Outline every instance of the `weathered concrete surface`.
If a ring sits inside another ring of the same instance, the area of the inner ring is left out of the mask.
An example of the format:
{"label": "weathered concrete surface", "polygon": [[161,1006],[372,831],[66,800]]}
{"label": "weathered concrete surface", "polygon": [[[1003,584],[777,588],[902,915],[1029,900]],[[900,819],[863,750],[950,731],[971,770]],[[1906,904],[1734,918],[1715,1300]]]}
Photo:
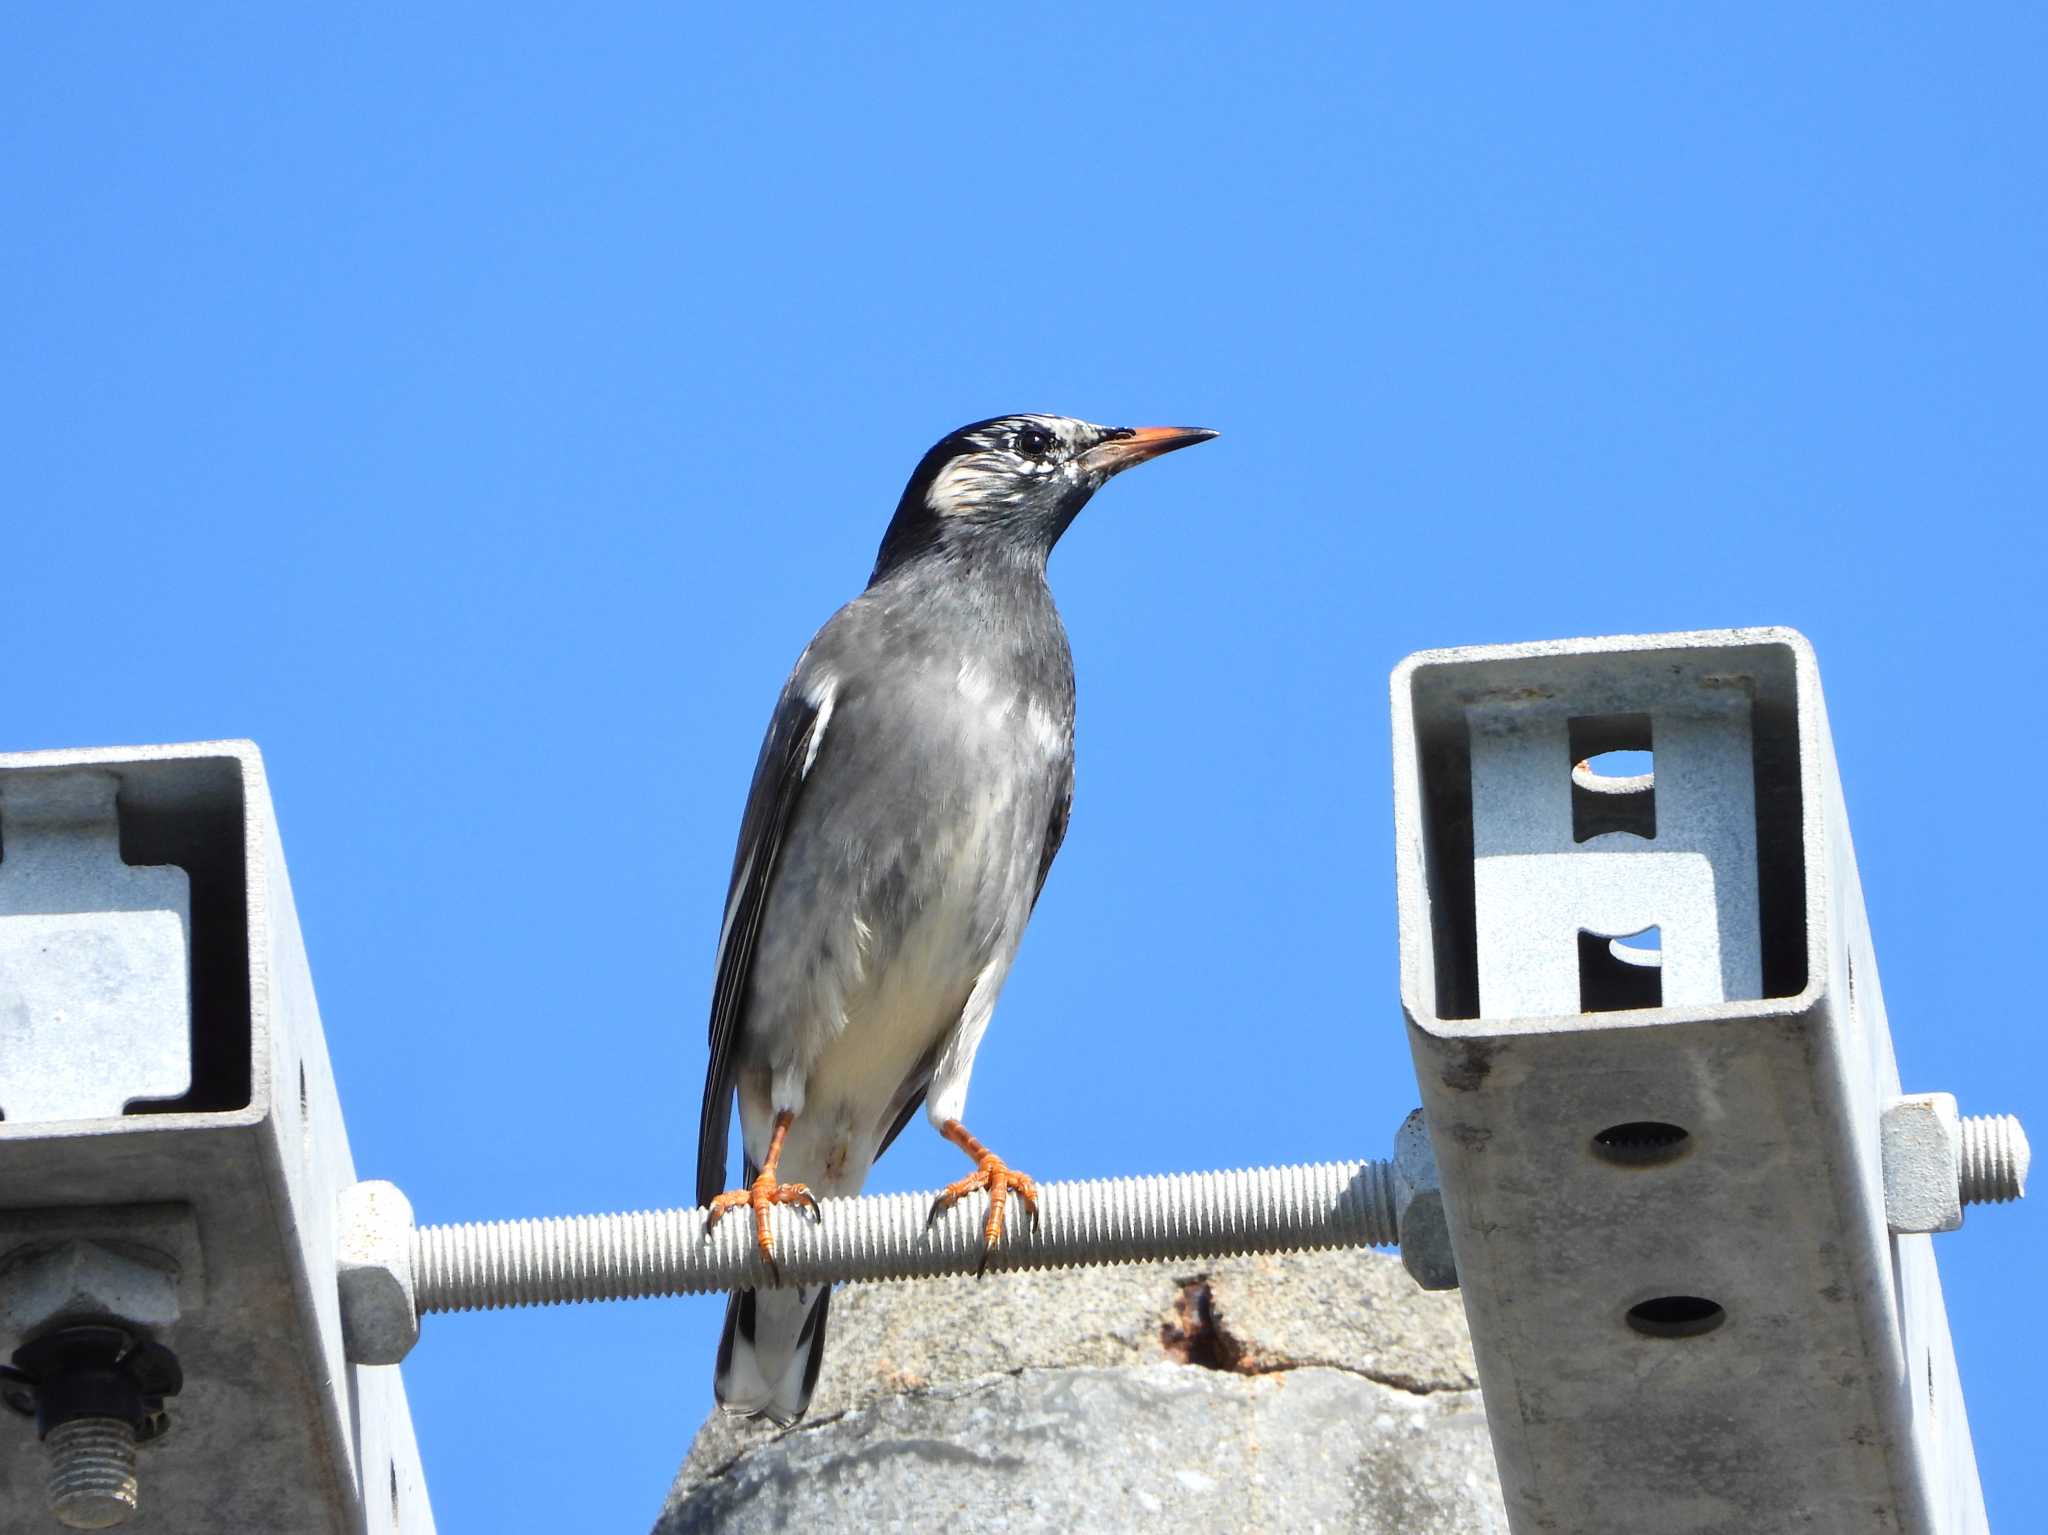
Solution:
{"label": "weathered concrete surface", "polygon": [[691,1447],[655,1533],[890,1530],[945,1520],[958,1531],[1343,1531],[1377,1535],[1505,1535],[1505,1520],[1458,1296],[1419,1292],[1394,1258],[1350,1252],[852,1288],[835,1298],[826,1364],[810,1415],[790,1431],[711,1415]]}

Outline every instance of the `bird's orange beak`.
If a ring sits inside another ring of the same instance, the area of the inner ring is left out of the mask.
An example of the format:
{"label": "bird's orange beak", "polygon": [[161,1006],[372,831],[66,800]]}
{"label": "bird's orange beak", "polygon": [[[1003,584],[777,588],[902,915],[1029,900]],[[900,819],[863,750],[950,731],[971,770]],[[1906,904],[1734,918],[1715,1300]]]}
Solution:
{"label": "bird's orange beak", "polygon": [[1176,427],[1146,427],[1126,430],[1098,444],[1084,455],[1092,467],[1098,467],[1105,477],[1166,453],[1214,438],[1219,434],[1211,429]]}

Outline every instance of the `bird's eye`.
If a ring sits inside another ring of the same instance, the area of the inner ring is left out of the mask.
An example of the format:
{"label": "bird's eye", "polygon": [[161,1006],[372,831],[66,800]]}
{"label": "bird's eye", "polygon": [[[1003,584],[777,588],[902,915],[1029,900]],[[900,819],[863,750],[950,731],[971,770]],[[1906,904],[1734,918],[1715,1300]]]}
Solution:
{"label": "bird's eye", "polygon": [[1047,456],[1054,444],[1053,434],[1043,427],[1030,423],[1020,429],[1016,438],[1018,450],[1027,457],[1042,459]]}

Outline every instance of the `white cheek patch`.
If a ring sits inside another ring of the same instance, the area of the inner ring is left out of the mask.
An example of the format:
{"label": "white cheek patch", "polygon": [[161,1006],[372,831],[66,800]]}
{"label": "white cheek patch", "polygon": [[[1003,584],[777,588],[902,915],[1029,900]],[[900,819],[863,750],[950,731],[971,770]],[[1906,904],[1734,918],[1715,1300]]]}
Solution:
{"label": "white cheek patch", "polygon": [[972,508],[998,479],[984,467],[986,461],[978,458],[960,458],[949,462],[932,481],[927,492],[927,506],[940,516],[955,516]]}

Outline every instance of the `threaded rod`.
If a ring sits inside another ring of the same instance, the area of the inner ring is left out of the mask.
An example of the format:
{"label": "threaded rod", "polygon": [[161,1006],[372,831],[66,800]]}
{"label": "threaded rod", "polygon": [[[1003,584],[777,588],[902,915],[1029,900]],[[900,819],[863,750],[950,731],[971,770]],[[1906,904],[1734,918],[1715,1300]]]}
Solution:
{"label": "threaded rod", "polygon": [[[701,1209],[417,1227],[411,1248],[418,1314],[857,1280],[898,1280],[974,1272],[982,1264],[986,1196],[971,1195],[926,1229],[931,1193],[823,1199],[817,1223],[784,1205],[771,1211],[771,1231],[781,1274],[772,1274],[756,1249],[751,1210],[736,1210],[705,1236]],[[989,1270],[1043,1269],[1327,1248],[1392,1246],[1397,1240],[1391,1163],[1368,1161],[1044,1184],[1039,1187],[1041,1222],[1035,1231],[1019,1201],[1010,1201],[1007,1229],[987,1261]]]}
{"label": "threaded rod", "polygon": [[2030,1160],[2030,1146],[2017,1118],[2011,1115],[1966,1116],[1960,1120],[1962,1148],[1959,1195],[1963,1204],[2007,1202],[2023,1197]]}

